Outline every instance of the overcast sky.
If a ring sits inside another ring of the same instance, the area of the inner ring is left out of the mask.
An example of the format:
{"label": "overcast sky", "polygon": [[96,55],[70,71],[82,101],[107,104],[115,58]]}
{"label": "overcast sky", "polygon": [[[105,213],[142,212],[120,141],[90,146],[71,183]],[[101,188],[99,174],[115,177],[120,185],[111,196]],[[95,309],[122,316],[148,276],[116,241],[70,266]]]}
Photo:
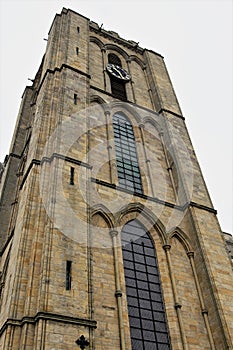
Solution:
{"label": "overcast sky", "polygon": [[141,46],[155,51],[163,55],[188,127],[189,132],[213,202],[223,231],[232,233],[232,78],[232,0],[188,0],[184,1],[170,0],[143,0],[75,1],[47,0],[36,1],[30,0],[26,1],[0,0],[0,145],[0,161],[4,160],[5,155],[9,152],[9,147],[22,94],[26,85],[31,85],[29,78],[33,79],[41,61],[46,45],[47,34],[56,13],[60,13],[63,7],[69,8],[91,19],[99,24],[103,24],[103,29],[117,31],[123,38],[136,41]]}

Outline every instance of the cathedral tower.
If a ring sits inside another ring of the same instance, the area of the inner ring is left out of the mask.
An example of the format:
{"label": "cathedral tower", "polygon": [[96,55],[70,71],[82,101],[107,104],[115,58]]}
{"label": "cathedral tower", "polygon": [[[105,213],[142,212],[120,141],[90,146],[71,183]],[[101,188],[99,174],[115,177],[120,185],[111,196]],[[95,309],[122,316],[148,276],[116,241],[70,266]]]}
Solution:
{"label": "cathedral tower", "polygon": [[137,43],[123,39],[116,32],[108,31],[81,15],[65,8],[54,19],[49,34],[46,51],[32,85],[25,88],[9,155],[1,169],[0,286],[0,349],[24,349],[67,350],[80,349],[103,350],[224,350],[233,348],[233,289],[232,266],[221,230],[187,131],[183,117],[162,56],[155,52],[139,47]]}

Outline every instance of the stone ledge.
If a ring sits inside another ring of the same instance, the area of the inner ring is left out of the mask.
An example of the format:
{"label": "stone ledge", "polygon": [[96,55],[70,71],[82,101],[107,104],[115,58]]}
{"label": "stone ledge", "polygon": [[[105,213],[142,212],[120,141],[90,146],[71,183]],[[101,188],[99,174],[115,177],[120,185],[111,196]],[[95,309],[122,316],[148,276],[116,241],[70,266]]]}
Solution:
{"label": "stone ledge", "polygon": [[33,159],[27,169],[23,178],[20,186],[20,190],[22,189],[27,178],[34,164],[35,165],[41,165],[45,162],[47,162],[51,163],[55,158],[64,160],[65,161],[70,162],[70,163],[85,167],[89,169],[93,169],[91,168],[93,167],[88,164],[79,160],[66,156],[57,153],[53,153],[51,157],[43,157],[41,161],[36,159]]}
{"label": "stone ledge", "polygon": [[[89,74],[67,64],[63,63],[60,67],[56,67],[53,69],[48,68],[45,72],[41,81],[36,91],[37,96],[38,95],[43,85],[48,74],[54,74],[57,72],[61,73],[64,69],[68,69],[73,71],[81,75],[87,77],[85,78],[91,79],[91,77]],[[34,102],[30,105],[32,106],[37,103],[35,102]]]}
{"label": "stone ledge", "polygon": [[5,323],[3,325],[0,330],[0,336],[1,336],[8,326],[18,327],[22,327],[26,324],[34,324],[41,320],[51,321],[77,325],[81,326],[85,326],[93,328],[97,328],[97,322],[94,320],[92,320],[84,318],[73,317],[65,315],[45,312],[39,312],[34,316],[26,316],[21,319],[11,318],[13,319],[7,319]]}
{"label": "stone ledge", "polygon": [[195,207],[212,213],[216,215],[217,211],[213,208],[208,207],[204,205],[196,203],[191,201],[186,203],[183,205],[177,205],[173,203],[167,202],[160,199],[143,194],[134,192],[119,186],[106,182],[102,180],[91,177],[91,181],[100,185],[107,187],[127,193],[132,194],[137,197],[141,197],[141,198],[167,206],[181,211],[185,211],[187,208],[191,207]]}

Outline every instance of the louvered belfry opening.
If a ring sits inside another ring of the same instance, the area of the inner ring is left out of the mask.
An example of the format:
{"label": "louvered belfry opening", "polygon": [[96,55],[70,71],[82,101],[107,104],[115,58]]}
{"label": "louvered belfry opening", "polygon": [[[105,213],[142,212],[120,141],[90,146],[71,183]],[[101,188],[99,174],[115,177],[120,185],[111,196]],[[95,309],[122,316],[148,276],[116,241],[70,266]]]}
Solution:
{"label": "louvered belfry opening", "polygon": [[[119,79],[112,76],[110,76],[111,86],[112,95],[118,99],[123,100],[127,100],[126,90],[125,86],[125,82]],[[116,54],[110,53],[108,56],[108,63],[110,64],[114,64],[118,66],[122,67],[121,61],[120,60]]]}

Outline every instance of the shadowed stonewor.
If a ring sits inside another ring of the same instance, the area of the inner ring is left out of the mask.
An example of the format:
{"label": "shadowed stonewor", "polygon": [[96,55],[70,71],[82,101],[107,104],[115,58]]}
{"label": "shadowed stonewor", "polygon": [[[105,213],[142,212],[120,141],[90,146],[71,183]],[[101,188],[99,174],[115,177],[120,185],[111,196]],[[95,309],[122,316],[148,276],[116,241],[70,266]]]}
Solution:
{"label": "shadowed stonewor", "polygon": [[135,42],[123,39],[116,33],[105,29],[74,11],[63,8],[62,13],[56,15],[49,33],[46,51],[32,85],[25,88],[10,151],[0,169],[1,189],[0,216],[0,279],[0,349],[23,349],[68,350],[79,349],[106,350],[220,350],[232,349],[233,319],[232,237],[221,230],[185,125],[185,119],[181,111],[162,56],[155,52],[142,48]]}

